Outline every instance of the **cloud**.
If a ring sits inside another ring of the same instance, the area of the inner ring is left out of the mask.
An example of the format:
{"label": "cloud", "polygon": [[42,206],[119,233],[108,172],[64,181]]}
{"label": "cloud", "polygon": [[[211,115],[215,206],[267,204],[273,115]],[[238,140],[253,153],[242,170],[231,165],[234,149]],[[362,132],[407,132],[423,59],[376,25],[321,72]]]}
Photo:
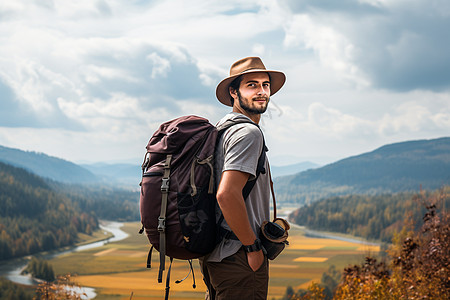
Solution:
{"label": "cloud", "polygon": [[0,106],[0,126],[14,127],[19,126],[28,122],[32,126],[36,125],[36,120],[32,113],[28,110],[26,106],[17,101],[15,95],[13,91],[10,87],[0,80],[0,93],[1,97]]}
{"label": "cloud", "polygon": [[441,132],[444,135],[449,133],[448,131],[450,127],[450,105],[444,106],[439,111],[434,112],[428,107],[420,103],[414,102],[405,102],[400,105],[392,112],[386,113],[379,123],[378,130],[381,135],[389,136],[403,134],[419,133],[420,132],[426,131],[430,133],[437,133]]}
{"label": "cloud", "polygon": [[295,13],[306,13],[304,12],[313,13],[320,11],[331,13],[337,13],[348,14],[353,16],[358,15],[363,15],[377,13],[381,11],[379,7],[375,1],[368,1],[346,0],[335,1],[331,0],[291,0],[285,2],[290,9]]}
{"label": "cloud", "polygon": [[[20,1],[13,5],[0,4],[0,13],[11,16],[2,22],[11,28],[0,37],[3,46],[0,49],[0,77],[9,90],[18,97],[8,99],[8,103],[23,114],[28,110],[41,125],[30,122],[32,118],[13,118],[5,115],[2,126],[40,126],[80,130],[98,125],[108,118],[121,122],[122,118],[109,114],[111,107],[116,113],[122,109],[127,112],[130,120],[142,115],[141,111],[159,111],[158,116],[183,114],[187,106],[180,103],[186,101],[194,106],[206,105],[215,100],[215,84],[228,73],[222,67],[202,58],[198,59],[188,50],[187,45],[195,52],[191,39],[201,36],[201,40],[209,42],[195,42],[212,53],[222,44],[228,46],[227,35],[252,38],[263,32],[271,31],[275,21],[265,18],[270,15],[269,6],[275,8],[273,4],[260,6],[257,1],[249,1],[244,5],[238,1],[230,1],[223,5],[198,1],[187,5],[156,0],[150,5],[137,1],[125,3],[118,1],[82,1],[78,3],[42,2],[26,5]],[[255,42],[247,51],[261,56],[267,51],[264,43]],[[250,31],[239,30],[245,26],[257,29]]]}
{"label": "cloud", "polygon": [[[134,113],[129,111],[130,118],[139,114],[143,110],[154,110],[162,108],[177,114],[176,101],[193,100],[200,104],[209,102],[214,90],[212,82],[217,80],[216,72],[207,69],[200,70],[195,59],[183,47],[169,43],[151,43],[141,39],[121,38],[58,38],[56,33],[52,34],[34,29],[34,38],[48,41],[43,46],[52,56],[37,55],[34,50],[20,50],[24,56],[11,56],[15,49],[3,52],[8,59],[0,60],[1,71],[0,78],[7,78],[6,90],[10,91],[9,105],[29,107],[32,114],[45,116],[42,126],[71,128],[76,123],[90,124],[93,114],[98,113],[99,118],[109,116],[104,109],[94,109],[97,105],[108,107],[122,101],[126,103],[132,99],[136,102]],[[14,118],[15,126],[36,126],[24,118]],[[12,115],[4,118],[2,126],[10,126]],[[10,95],[19,95],[16,100]]]}
{"label": "cloud", "polygon": [[215,85],[227,75],[232,62],[245,56],[260,55],[268,68],[285,71],[287,78],[286,84],[274,98],[261,124],[267,134],[268,144],[275,153],[302,153],[306,156],[343,156],[350,151],[354,154],[389,142],[448,134],[450,112],[448,95],[450,54],[445,29],[449,27],[450,5],[448,1],[364,0],[327,1],[323,0],[211,1],[157,1],[83,0],[75,2],[18,0],[0,3],[0,143],[43,152],[75,160],[105,160],[117,157],[140,157],[143,145],[160,123],[181,115],[194,114],[205,116],[214,123],[230,109],[220,105],[215,97]]}
{"label": "cloud", "polygon": [[88,44],[83,47],[84,52],[89,51],[82,56],[86,66],[79,73],[87,79],[80,78],[91,96],[105,98],[111,93],[121,92],[138,97],[145,97],[151,106],[165,106],[163,99],[169,97],[182,101],[187,98],[197,97],[199,101],[210,95],[211,89],[203,85],[199,78],[202,74],[198,68],[195,59],[182,47],[167,43],[159,44],[136,39],[119,38],[115,39],[102,39],[94,42],[95,48],[90,48]]}
{"label": "cloud", "polygon": [[286,29],[285,44],[289,47],[306,47],[316,51],[324,65],[346,73],[354,80],[362,78],[373,87],[399,91],[423,90],[442,91],[450,89],[450,41],[447,37],[446,28],[450,28],[450,5],[439,0],[423,1],[370,1],[348,0],[344,1],[286,0],[284,3],[292,15]]}
{"label": "cloud", "polygon": [[450,97],[448,93],[437,93],[421,91],[417,91],[406,93],[391,93],[384,91],[369,93],[365,91],[347,91],[340,93],[326,93],[312,100],[304,97],[297,103],[287,103],[277,99],[277,108],[268,106],[272,113],[262,116],[262,126],[265,132],[270,155],[275,157],[274,165],[281,161],[286,163],[283,157],[298,156],[290,161],[312,160],[317,162],[328,163],[349,156],[371,151],[383,145],[410,140],[437,138],[450,135]]}
{"label": "cloud", "polygon": [[355,135],[367,135],[370,131],[371,124],[366,120],[344,113],[334,108],[328,107],[320,103],[313,103],[309,106],[308,113],[308,126],[319,132],[323,135],[337,136],[342,137],[350,136],[355,137]]}
{"label": "cloud", "polygon": [[70,119],[56,106],[54,110],[50,105],[39,105],[36,107],[31,106],[25,101],[20,100],[13,89],[0,78],[0,93],[1,97],[0,106],[0,126],[7,127],[25,127],[48,128],[65,128],[73,130],[83,130],[83,127],[75,120]]}

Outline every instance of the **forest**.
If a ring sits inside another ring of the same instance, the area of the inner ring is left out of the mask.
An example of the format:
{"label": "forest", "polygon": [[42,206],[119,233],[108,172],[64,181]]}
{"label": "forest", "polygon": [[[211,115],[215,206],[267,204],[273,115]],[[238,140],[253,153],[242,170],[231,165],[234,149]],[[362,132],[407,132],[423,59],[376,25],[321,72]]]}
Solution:
{"label": "forest", "polygon": [[359,264],[347,267],[343,271],[339,271],[332,267],[323,275],[320,283],[312,283],[307,290],[300,290],[296,291],[291,287],[287,287],[285,295],[282,300],[305,300],[309,299],[324,300],[333,299],[337,300],[358,299],[450,299],[450,214],[446,209],[450,195],[448,189],[443,189],[433,193],[420,193],[412,196],[413,201],[423,205],[412,209],[424,212],[419,223],[416,225],[409,214],[403,220],[404,226],[394,235],[386,256],[380,257],[369,255]]}
{"label": "forest", "polygon": [[[405,216],[409,216],[412,221],[416,224],[420,224],[422,217],[425,212],[425,208],[414,194],[406,192],[402,193],[370,196],[366,195],[355,195],[332,197],[321,200],[302,207],[292,213],[289,217],[292,222],[316,230],[337,232],[361,237],[369,240],[380,241],[388,243],[392,240],[394,234],[402,228]],[[446,199],[443,205],[450,208],[450,199]],[[427,196],[430,192],[422,191]],[[446,190],[450,190],[447,186]]]}
{"label": "forest", "polygon": [[71,245],[76,242],[78,232],[89,233],[98,227],[98,220],[94,214],[77,211],[68,198],[53,191],[43,179],[24,170],[0,163],[0,259],[6,259],[35,253],[41,251]]}
{"label": "forest", "polygon": [[0,163],[0,260],[12,258],[72,245],[76,242],[78,233],[91,234],[93,230],[98,228],[99,218],[115,220],[138,220],[138,192],[131,192],[111,189],[98,186],[78,186],[59,183],[54,181],[46,180],[23,169]]}
{"label": "forest", "polygon": [[72,203],[82,212],[93,212],[99,219],[119,221],[135,221],[140,220],[139,207],[139,191],[133,191],[116,188],[109,186],[97,184],[85,184],[81,185],[71,184],[67,184],[56,182],[51,182],[50,184],[54,190],[62,194],[71,199]]}

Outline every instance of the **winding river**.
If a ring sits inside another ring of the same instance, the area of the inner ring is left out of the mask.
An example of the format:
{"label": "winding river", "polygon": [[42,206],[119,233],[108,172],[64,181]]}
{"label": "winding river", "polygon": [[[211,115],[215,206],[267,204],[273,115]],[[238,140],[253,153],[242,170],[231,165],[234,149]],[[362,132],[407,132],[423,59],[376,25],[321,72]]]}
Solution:
{"label": "winding river", "polygon": [[[48,260],[64,254],[81,251],[103,246],[107,243],[119,241],[124,239],[129,235],[120,229],[124,223],[108,221],[101,221],[100,228],[105,231],[111,232],[113,236],[105,240],[79,246],[75,247],[71,249],[45,255],[43,258]],[[30,256],[27,256],[9,261],[0,265],[0,276],[3,276],[14,282],[25,285],[36,285],[40,282],[29,275],[23,275],[21,274],[28,262]],[[373,245],[377,245],[376,243],[372,243],[360,240],[337,236],[329,233],[325,233],[318,231],[309,230],[303,227],[305,231],[306,235],[317,237],[341,240],[358,243]],[[86,287],[79,288],[72,288],[80,294],[84,293],[87,295],[81,299],[92,299],[96,297],[95,289]],[[294,226],[296,224],[290,224]]]}
{"label": "winding river", "polygon": [[[100,228],[105,231],[111,232],[113,236],[107,239],[100,241],[75,247],[71,249],[49,254],[42,257],[45,259],[51,259],[67,253],[77,252],[102,246],[107,243],[119,241],[124,239],[129,235],[120,229],[123,225],[123,223],[110,221],[100,221]],[[29,260],[29,256],[21,258],[14,259],[4,264],[0,265],[0,275],[16,283],[26,285],[36,285],[40,282],[29,275],[23,275],[21,274],[27,265]],[[87,296],[81,299],[91,299],[95,298],[96,294],[94,289],[87,287],[73,288],[79,293],[85,293]]]}

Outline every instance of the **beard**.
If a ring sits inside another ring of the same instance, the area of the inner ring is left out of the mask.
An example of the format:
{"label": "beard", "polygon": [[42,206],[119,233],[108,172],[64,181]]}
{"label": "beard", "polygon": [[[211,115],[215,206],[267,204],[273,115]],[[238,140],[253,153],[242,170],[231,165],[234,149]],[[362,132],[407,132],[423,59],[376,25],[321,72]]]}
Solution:
{"label": "beard", "polygon": [[[263,114],[267,109],[270,98],[266,96],[265,97],[260,97],[256,98],[256,97],[250,100],[247,98],[242,97],[238,89],[237,94],[239,103],[242,109],[243,109],[250,114]],[[254,99],[261,99],[263,98],[266,100],[266,105],[262,107],[250,107],[251,104]]]}

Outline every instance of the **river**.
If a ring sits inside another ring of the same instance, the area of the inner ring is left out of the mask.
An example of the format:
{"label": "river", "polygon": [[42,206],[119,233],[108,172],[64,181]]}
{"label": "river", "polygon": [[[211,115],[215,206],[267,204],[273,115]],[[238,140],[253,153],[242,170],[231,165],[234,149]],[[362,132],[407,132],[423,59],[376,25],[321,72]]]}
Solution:
{"label": "river", "polygon": [[373,246],[380,246],[380,244],[378,243],[367,241],[362,238],[360,239],[356,238],[352,238],[344,236],[342,236],[336,233],[325,232],[307,229],[308,228],[303,227],[304,233],[305,231],[305,236],[310,237],[323,238],[332,239],[349,242]]}
{"label": "river", "polygon": [[[304,231],[305,235],[305,236],[309,237],[322,238],[332,239],[349,242],[367,245],[376,246],[380,246],[380,243],[377,243],[364,240],[366,239],[360,238],[354,237],[354,238],[337,233],[320,231],[308,229],[307,227],[298,225],[293,223],[290,223],[291,227],[294,226],[299,228]],[[288,220],[289,214],[293,211],[291,210],[285,210],[278,215],[278,217]]]}
{"label": "river", "polygon": [[[51,259],[67,253],[77,252],[102,246],[107,243],[119,241],[124,239],[129,235],[120,229],[124,223],[108,221],[100,221],[100,228],[105,231],[111,232],[113,236],[104,240],[74,247],[70,249],[45,255],[43,259]],[[40,282],[29,275],[22,275],[21,273],[27,266],[30,256],[10,260],[5,264],[0,265],[0,276],[3,276],[9,280],[19,284],[28,285],[36,285]],[[94,288],[84,287],[79,288],[74,288],[75,291],[80,294],[84,293],[87,295],[81,299],[94,299],[96,295]]]}

